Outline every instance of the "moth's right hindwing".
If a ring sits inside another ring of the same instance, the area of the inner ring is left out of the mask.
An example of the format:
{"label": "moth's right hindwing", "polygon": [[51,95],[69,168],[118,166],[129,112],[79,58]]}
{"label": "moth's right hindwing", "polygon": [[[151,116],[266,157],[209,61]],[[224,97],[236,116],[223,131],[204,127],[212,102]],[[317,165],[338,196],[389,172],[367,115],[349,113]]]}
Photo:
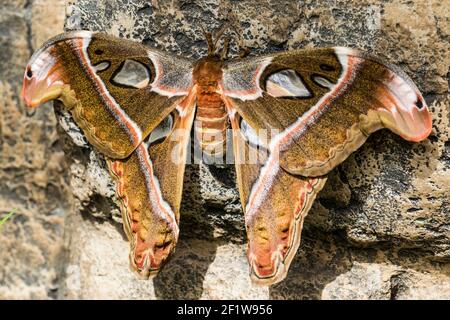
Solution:
{"label": "moth's right hindwing", "polygon": [[288,272],[290,264],[300,244],[303,222],[317,194],[325,184],[326,177],[309,178],[292,175],[279,166],[278,153],[268,153],[264,150],[253,145],[245,137],[244,131],[239,126],[239,115],[231,116],[231,123],[233,131],[233,147],[235,158],[237,178],[241,200],[245,215],[245,222],[248,240],[247,254],[250,266],[252,280],[259,284],[270,285],[283,280]]}

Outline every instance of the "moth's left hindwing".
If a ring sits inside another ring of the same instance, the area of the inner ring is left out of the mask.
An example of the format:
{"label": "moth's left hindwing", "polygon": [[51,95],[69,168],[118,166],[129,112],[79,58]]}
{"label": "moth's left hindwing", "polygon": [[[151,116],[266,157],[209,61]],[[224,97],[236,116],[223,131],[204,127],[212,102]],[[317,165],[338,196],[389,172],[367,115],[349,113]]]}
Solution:
{"label": "moth's left hindwing", "polygon": [[188,93],[192,85],[192,67],[190,61],[174,57],[168,58],[158,51],[150,49],[139,43],[103,34],[84,31],[64,33],[50,40],[39,50],[31,58],[26,70],[24,80],[23,95],[28,105],[35,106],[52,99],[60,99],[70,109],[75,120],[83,130],[89,142],[105,155],[111,158],[126,158],[142,141],[177,105]]}
{"label": "moth's left hindwing", "polygon": [[191,129],[195,112],[195,106],[192,99],[187,99],[185,103],[172,113],[152,133],[149,138],[142,142],[128,158],[123,160],[109,160],[108,164],[111,172],[117,180],[117,193],[121,200],[124,228],[130,242],[130,264],[142,277],[147,278],[156,274],[174,249],[178,240],[179,230],[179,212],[182,195],[184,172]]}

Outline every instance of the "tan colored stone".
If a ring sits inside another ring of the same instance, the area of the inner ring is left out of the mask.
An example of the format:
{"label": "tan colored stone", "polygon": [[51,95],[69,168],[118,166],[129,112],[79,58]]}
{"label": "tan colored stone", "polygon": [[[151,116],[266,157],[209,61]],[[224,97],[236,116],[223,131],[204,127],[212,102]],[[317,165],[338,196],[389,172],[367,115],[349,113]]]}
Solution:
{"label": "tan colored stone", "polygon": [[[31,116],[32,112],[26,111],[20,97],[21,83],[25,66],[31,54],[30,21],[32,7],[39,1],[14,1],[10,0],[0,6],[0,44],[2,49],[0,53],[0,217],[15,208],[15,214],[8,220],[0,231],[0,299],[43,299],[54,298],[56,294],[59,265],[61,256],[64,215],[69,206],[63,154],[58,145],[58,137],[55,130],[56,120],[48,104]],[[61,33],[62,25],[51,25],[52,20],[49,16],[46,29]],[[51,1],[55,5],[64,1]],[[46,23],[41,15],[41,24]]]}
{"label": "tan colored stone", "polygon": [[34,0],[32,4],[31,16],[32,16],[31,24],[33,49],[38,49],[45,41],[63,31],[65,15],[65,0]]}
{"label": "tan colored stone", "polygon": [[322,292],[322,299],[328,300],[333,299],[358,300],[387,300],[391,298],[391,279],[395,276],[399,274],[399,268],[391,265],[367,264],[354,263],[351,269],[347,272],[340,275],[333,281],[327,284]]}
{"label": "tan colored stone", "polygon": [[388,41],[392,41],[401,51],[396,54],[407,62],[412,71],[422,71],[427,80],[424,84],[423,89],[437,93],[446,93],[448,90],[448,83],[446,79],[450,64],[450,45],[448,41],[443,41],[442,36],[439,34],[448,23],[450,16],[448,5],[441,1],[427,1],[415,2],[402,1],[398,2],[387,3],[384,7],[384,13],[382,17],[384,31],[388,37]]}
{"label": "tan colored stone", "polygon": [[447,273],[448,267],[443,267],[439,271],[430,265],[426,268],[414,268],[397,265],[392,264],[388,262],[382,263],[370,262],[372,263],[358,262],[354,262],[352,268],[348,271],[339,275],[336,279],[326,285],[322,292],[322,299],[357,300],[362,300],[373,299],[380,300],[431,299],[449,299],[450,295],[450,278]]}

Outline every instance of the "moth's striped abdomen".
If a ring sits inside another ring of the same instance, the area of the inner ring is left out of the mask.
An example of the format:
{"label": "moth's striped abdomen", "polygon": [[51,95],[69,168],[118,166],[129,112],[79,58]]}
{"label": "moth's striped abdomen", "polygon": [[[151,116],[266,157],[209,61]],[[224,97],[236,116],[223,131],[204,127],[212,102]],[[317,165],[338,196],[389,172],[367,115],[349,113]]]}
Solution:
{"label": "moth's striped abdomen", "polygon": [[224,153],[226,141],[226,131],[228,127],[227,113],[222,99],[220,95],[214,92],[209,91],[208,88],[200,87],[197,96],[197,112],[194,127],[196,137],[202,150],[209,155],[214,156],[220,156]]}

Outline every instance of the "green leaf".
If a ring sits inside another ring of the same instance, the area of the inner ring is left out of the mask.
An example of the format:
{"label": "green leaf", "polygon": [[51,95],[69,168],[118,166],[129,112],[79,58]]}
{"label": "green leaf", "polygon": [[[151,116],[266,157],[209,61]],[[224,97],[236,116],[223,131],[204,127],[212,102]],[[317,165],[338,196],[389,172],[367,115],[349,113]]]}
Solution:
{"label": "green leaf", "polygon": [[5,222],[15,213],[16,209],[14,209],[8,213],[4,218],[0,220],[0,231],[2,227]]}

